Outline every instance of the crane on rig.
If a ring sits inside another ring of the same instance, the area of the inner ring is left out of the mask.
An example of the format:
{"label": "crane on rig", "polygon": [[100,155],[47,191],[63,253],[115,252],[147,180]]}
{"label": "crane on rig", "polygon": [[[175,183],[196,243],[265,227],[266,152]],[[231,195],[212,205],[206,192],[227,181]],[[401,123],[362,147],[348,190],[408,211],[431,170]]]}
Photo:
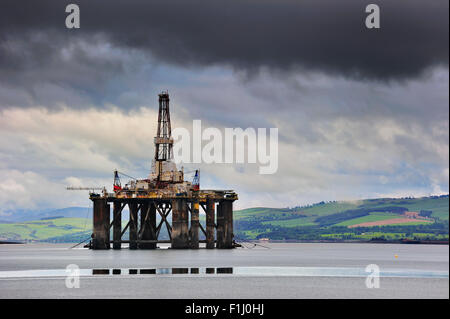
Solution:
{"label": "crane on rig", "polygon": [[200,171],[198,168],[196,171],[195,169],[195,174],[193,178],[192,184],[193,188],[193,191],[199,191],[200,187]]}
{"label": "crane on rig", "polygon": [[65,189],[70,190],[103,190],[106,188],[104,187],[77,187],[69,186]]}
{"label": "crane on rig", "polygon": [[106,187],[81,187],[70,186],[66,187],[66,190],[89,190],[90,195],[92,195],[96,194],[95,191],[96,190],[100,190],[104,193],[102,194],[107,194],[107,192]]}

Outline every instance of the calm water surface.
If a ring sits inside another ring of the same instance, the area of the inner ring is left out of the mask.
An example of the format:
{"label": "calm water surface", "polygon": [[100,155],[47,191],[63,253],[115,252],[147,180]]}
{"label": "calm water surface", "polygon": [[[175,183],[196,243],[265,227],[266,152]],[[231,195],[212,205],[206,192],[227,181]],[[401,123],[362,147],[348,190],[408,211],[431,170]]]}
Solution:
{"label": "calm water surface", "polygon": [[[0,298],[22,297],[27,298],[53,297],[72,298],[100,297],[189,298],[448,298],[449,249],[447,245],[355,244],[297,243],[293,244],[263,244],[268,247],[241,248],[230,250],[173,250],[164,248],[156,250],[123,250],[94,251],[82,248],[70,249],[70,245],[58,244],[0,245]],[[373,263],[380,268],[381,284],[380,289],[366,289],[365,282],[367,274],[365,267]],[[71,264],[80,267],[81,288],[77,289],[65,288],[66,267]]]}

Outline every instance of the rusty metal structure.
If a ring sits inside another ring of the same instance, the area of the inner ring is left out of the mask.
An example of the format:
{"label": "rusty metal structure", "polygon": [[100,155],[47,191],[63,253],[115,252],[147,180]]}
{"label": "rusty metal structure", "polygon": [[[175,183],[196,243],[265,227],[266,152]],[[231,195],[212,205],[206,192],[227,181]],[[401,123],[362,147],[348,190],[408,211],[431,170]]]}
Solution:
{"label": "rusty metal structure", "polygon": [[[197,170],[193,183],[184,180],[184,173],[183,169],[179,171],[172,161],[172,153],[173,139],[171,135],[171,129],[168,92],[162,92],[159,96],[159,106],[157,134],[154,140],[155,148],[155,154],[150,175],[145,179],[133,179],[122,187],[118,171],[114,171],[113,193],[108,193],[105,188],[101,194],[90,192],[90,198],[93,203],[93,232],[89,248],[97,249],[121,249],[123,244],[128,244],[129,249],[156,249],[158,243],[170,243],[170,247],[176,249],[198,249],[203,242],[207,249],[217,248],[224,249],[235,247],[233,231],[233,202],[239,198],[233,190],[202,190],[199,186],[199,171]],[[126,206],[128,208],[129,220],[122,228],[122,214]],[[161,230],[164,226],[167,230],[169,240],[159,240]],[[200,222],[200,208],[204,213],[207,220],[204,228]],[[205,239],[200,240],[200,234],[204,235]],[[124,238],[127,231],[128,239]]]}

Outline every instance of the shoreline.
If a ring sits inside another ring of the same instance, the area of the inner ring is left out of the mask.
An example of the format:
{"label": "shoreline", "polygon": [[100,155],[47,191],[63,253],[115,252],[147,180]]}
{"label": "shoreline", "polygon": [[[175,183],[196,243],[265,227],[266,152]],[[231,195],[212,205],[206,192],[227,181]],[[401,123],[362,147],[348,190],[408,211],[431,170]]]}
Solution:
{"label": "shoreline", "polygon": [[[343,243],[350,244],[354,243],[363,244],[403,244],[426,245],[449,245],[449,241],[438,241],[410,240],[369,240],[365,241],[359,240],[303,240],[299,241],[295,240],[271,240],[267,241],[251,240],[246,240],[244,241],[238,241],[235,243],[250,243],[262,245],[268,243],[325,243],[329,244],[338,243],[342,244]],[[28,242],[6,241],[0,241],[0,245],[5,244],[44,244],[75,244],[75,242],[57,242],[59,243],[42,241]]]}
{"label": "shoreline", "polygon": [[3,244],[25,244],[25,242],[9,241],[0,241],[0,245]]}
{"label": "shoreline", "polygon": [[450,245],[448,240],[415,240],[356,240],[298,240],[300,241],[294,240],[271,240],[267,241],[253,240],[247,240],[243,242],[246,242],[263,244],[266,243],[355,243],[378,244],[412,244],[435,245]]}

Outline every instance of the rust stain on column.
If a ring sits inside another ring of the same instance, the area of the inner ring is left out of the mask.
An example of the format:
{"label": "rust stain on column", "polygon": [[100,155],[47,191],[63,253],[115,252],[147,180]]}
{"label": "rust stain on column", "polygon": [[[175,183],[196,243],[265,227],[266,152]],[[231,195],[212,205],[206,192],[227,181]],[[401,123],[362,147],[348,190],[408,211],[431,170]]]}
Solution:
{"label": "rust stain on column", "polygon": [[224,200],[221,204],[221,209],[223,216],[224,222],[223,239],[223,243],[221,248],[233,248],[233,202],[229,200]]}
{"label": "rust stain on column", "polygon": [[121,242],[120,244],[121,238],[121,230],[122,232],[121,225],[121,217],[122,215],[121,210],[121,206],[122,206],[120,202],[114,202],[113,205],[113,249],[121,249]]}
{"label": "rust stain on column", "polygon": [[94,199],[93,202],[93,239],[92,241],[93,249],[109,249],[110,247],[109,231],[110,215],[110,206],[105,199]]}
{"label": "rust stain on column", "polygon": [[[157,240],[156,235],[156,205],[153,201],[150,205],[149,212],[148,225],[150,228],[150,239],[153,240]],[[150,243],[148,244],[150,249],[155,249],[157,248],[157,244],[156,242],[154,243]]]}
{"label": "rust stain on column", "polygon": [[136,243],[137,237],[137,224],[138,222],[137,217],[138,219],[137,203],[133,202],[130,202],[129,204],[130,218],[129,223],[130,221],[129,228],[129,248],[132,249],[137,249],[137,241]]}
{"label": "rust stain on column", "polygon": [[217,206],[217,214],[216,212],[217,217],[217,221],[216,238],[216,248],[223,248],[224,244],[224,216],[223,211],[222,200]]}
{"label": "rust stain on column", "polygon": [[189,237],[188,230],[189,232],[188,226],[188,222],[187,203],[186,199],[174,199],[172,202],[172,242],[171,247],[176,249],[181,248],[189,248],[188,241]]}
{"label": "rust stain on column", "polygon": [[[138,235],[142,236],[138,239],[145,240],[149,240],[151,236],[150,229],[147,216],[149,212],[149,203],[146,202],[141,205],[140,216],[140,228],[138,231]],[[141,249],[150,249],[149,243],[139,243],[138,246]]]}
{"label": "rust stain on column", "polygon": [[[141,207],[140,229],[137,233],[141,235],[140,240],[146,241],[147,240],[156,240],[156,235],[155,231],[156,227],[156,206],[152,201],[147,203],[143,203]],[[137,246],[141,249],[156,249],[156,242],[142,242]]]}
{"label": "rust stain on column", "polygon": [[199,248],[199,204],[198,200],[194,200],[192,203],[191,208],[191,216],[190,239],[190,248],[197,249]]}
{"label": "rust stain on column", "polygon": [[209,198],[206,201],[206,249],[210,249],[214,248],[214,242],[215,224],[215,203],[213,199]]}

